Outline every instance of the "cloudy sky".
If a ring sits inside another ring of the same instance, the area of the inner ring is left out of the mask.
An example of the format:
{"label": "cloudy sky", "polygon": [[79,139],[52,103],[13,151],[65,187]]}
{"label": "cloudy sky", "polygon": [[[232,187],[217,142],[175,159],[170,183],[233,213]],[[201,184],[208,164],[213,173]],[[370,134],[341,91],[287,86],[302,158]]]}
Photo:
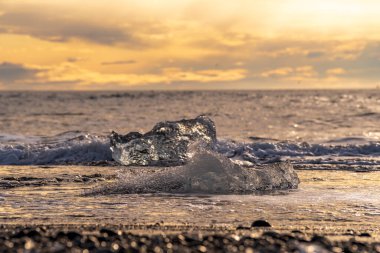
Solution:
{"label": "cloudy sky", "polygon": [[380,0],[322,0],[316,1],[294,0],[145,0],[0,0],[0,89],[11,90],[21,89],[28,90],[37,89],[41,90],[144,89],[251,89],[328,88],[374,88],[380,85]]}

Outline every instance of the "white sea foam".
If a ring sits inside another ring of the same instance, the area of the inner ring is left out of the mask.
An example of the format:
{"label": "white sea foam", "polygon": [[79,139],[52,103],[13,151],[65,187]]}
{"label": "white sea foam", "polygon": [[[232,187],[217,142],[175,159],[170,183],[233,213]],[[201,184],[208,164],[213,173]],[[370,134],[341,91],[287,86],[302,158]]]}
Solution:
{"label": "white sea foam", "polygon": [[242,144],[229,141],[219,141],[216,147],[218,152],[236,160],[240,160],[253,162],[268,161],[284,158],[307,158],[313,157],[320,159],[321,162],[326,159],[344,157],[355,157],[364,159],[374,157],[380,157],[380,142],[371,142],[363,144],[350,144],[342,145],[320,144],[310,144],[306,142],[299,143],[295,142],[258,142]]}
{"label": "white sea foam", "polygon": [[[333,144],[329,143],[321,144],[312,144],[304,142],[281,142],[269,140],[261,140],[248,143],[242,143],[225,140],[219,140],[215,147],[215,151],[220,154],[230,158],[236,163],[243,165],[251,165],[254,163],[269,163],[284,160],[289,160],[293,163],[298,164],[335,164],[358,165],[380,165],[380,142],[370,142],[355,144]],[[76,131],[63,133],[52,137],[12,138],[12,142],[3,142],[0,146],[0,164],[5,165],[37,165],[48,164],[79,164],[112,160],[108,137],[88,134]]]}
{"label": "white sea foam", "polygon": [[43,141],[40,139],[37,141],[24,143],[0,144],[0,165],[34,165],[57,164],[80,164],[106,160],[111,160],[111,152],[109,146],[108,139],[104,137],[92,135],[79,135],[73,138],[68,139],[67,137],[73,133],[50,137]]}

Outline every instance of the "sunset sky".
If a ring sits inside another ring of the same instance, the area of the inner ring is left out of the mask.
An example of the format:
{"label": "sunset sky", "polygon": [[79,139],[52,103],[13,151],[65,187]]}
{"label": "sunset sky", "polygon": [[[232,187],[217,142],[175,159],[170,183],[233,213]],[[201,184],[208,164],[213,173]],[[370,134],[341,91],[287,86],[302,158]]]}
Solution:
{"label": "sunset sky", "polygon": [[96,90],[131,89],[279,89],[302,88],[374,88],[380,85],[380,0],[322,0],[316,1],[294,0],[126,0],[48,0],[0,0],[0,90]]}

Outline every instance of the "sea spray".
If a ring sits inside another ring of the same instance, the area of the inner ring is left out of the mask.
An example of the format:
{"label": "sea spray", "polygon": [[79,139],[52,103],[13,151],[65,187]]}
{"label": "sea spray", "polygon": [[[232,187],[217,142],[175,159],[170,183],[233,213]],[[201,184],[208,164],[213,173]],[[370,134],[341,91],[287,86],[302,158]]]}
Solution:
{"label": "sea spray", "polygon": [[[364,144],[316,144],[303,142],[285,141],[280,142],[270,141],[266,141],[241,143],[229,140],[219,139],[214,146],[215,152],[222,155],[230,158],[233,162],[243,166],[252,166],[258,164],[262,164],[287,160],[295,164],[314,165],[322,164],[327,165],[331,164],[335,165],[360,166],[368,165],[370,169],[379,170],[380,162],[380,142],[372,142]],[[0,165],[68,165],[86,165],[97,164],[104,161],[112,163],[113,160],[108,136],[94,135],[82,133],[75,138],[66,139],[64,135],[52,142],[46,143],[42,141],[37,141],[22,143],[8,143],[4,142],[0,143]]]}
{"label": "sea spray", "polygon": [[259,191],[290,189],[297,188],[299,181],[298,177],[291,164],[287,163],[275,163],[268,165],[264,165],[253,167],[242,167],[233,163],[226,157],[212,151],[201,148],[191,155],[189,161],[186,165],[174,167],[127,167],[120,169],[117,181],[97,187],[85,193],[85,195],[110,194],[130,194],[153,193],[194,193],[217,194],[247,194]]}
{"label": "sea spray", "polygon": [[53,164],[57,165],[68,164],[76,165],[81,164],[90,164],[102,161],[108,161],[112,160],[109,142],[107,137],[81,133],[72,138],[71,134],[62,135],[62,134],[49,138],[45,138],[45,140],[40,140],[33,143],[19,144],[0,144],[0,165],[42,165]]}

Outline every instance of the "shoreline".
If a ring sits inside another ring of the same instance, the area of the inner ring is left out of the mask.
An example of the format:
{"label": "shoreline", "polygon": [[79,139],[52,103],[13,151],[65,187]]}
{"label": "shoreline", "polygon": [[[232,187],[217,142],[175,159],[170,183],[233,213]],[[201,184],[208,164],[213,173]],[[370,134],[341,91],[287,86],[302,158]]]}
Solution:
{"label": "shoreline", "polygon": [[0,245],[3,245],[1,252],[23,251],[28,252],[248,252],[357,252],[380,252],[380,241],[371,239],[371,235],[367,232],[355,236],[355,231],[349,230],[343,235],[336,238],[315,234],[308,234],[298,230],[287,232],[278,232],[272,229],[251,229],[247,231],[240,230],[212,231],[197,230],[185,231],[181,227],[181,232],[176,231],[160,230],[160,226],[154,225],[145,229],[131,230],[127,227],[103,226],[87,226],[30,226],[26,227],[0,226]]}
{"label": "shoreline", "polygon": [[[274,194],[225,195],[199,194],[169,194],[165,193],[145,194],[123,194],[84,196],[83,193],[96,187],[115,182],[118,173],[127,172],[120,167],[76,166],[0,166],[1,181],[5,178],[19,180],[27,184],[2,189],[0,196],[0,245],[9,245],[2,252],[12,252],[18,249],[30,252],[44,252],[45,248],[59,252],[80,252],[95,245],[89,252],[112,252],[139,251],[132,247],[132,241],[139,242],[145,239],[146,252],[153,251],[158,246],[162,252],[202,252],[204,246],[208,252],[232,252],[237,248],[239,252],[276,252],[280,251],[329,252],[355,252],[359,251],[378,252],[380,241],[380,201],[375,194],[380,188],[380,171],[363,173],[331,170],[297,170],[301,182],[297,190],[279,191]],[[251,228],[251,222],[261,219],[267,220],[273,226],[269,228]],[[112,231],[118,236],[105,236],[101,234],[106,230]],[[194,244],[183,244],[178,238],[193,240]],[[165,248],[168,243],[172,243],[172,249]],[[208,236],[213,237],[213,242],[208,241]],[[113,248],[114,243],[118,244],[118,249]],[[101,245],[101,240],[105,240],[106,244]],[[93,240],[93,244],[85,244],[89,241]],[[168,238],[169,242],[161,243]],[[75,235],[72,241],[69,237]]]}

